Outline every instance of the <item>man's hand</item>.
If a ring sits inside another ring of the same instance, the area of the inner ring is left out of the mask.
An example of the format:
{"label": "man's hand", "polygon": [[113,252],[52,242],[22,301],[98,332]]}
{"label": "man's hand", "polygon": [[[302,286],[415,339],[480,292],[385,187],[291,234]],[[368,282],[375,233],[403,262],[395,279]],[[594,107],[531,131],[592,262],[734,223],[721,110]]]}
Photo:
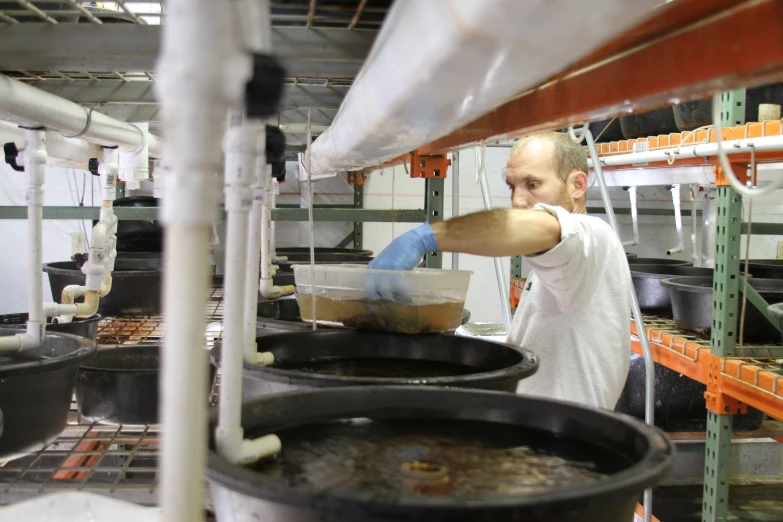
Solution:
{"label": "man's hand", "polygon": [[[438,251],[438,246],[431,226],[426,223],[394,239],[369,265],[369,269],[396,270],[411,270],[419,264],[426,253]],[[368,276],[366,292],[369,299],[382,299],[401,302],[407,302],[411,300],[409,292],[401,278],[395,274],[371,272]]]}
{"label": "man's hand", "polygon": [[419,264],[426,253],[439,251],[435,236],[431,227],[428,223],[424,224],[394,239],[369,265],[369,269],[404,270],[411,270]]}

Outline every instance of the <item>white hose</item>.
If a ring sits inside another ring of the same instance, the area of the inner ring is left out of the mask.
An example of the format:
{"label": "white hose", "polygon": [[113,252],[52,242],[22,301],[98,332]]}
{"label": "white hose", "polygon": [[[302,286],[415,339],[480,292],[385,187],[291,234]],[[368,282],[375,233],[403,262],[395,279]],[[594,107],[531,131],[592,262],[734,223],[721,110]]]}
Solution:
{"label": "white hose", "polygon": [[666,255],[672,255],[684,251],[684,244],[682,230],[681,201],[681,194],[680,185],[678,184],[672,186],[671,194],[674,207],[676,231],[677,231],[678,243],[675,247],[667,250]]}
{"label": "white hose", "polygon": [[762,188],[749,188],[743,184],[734,174],[732,166],[729,162],[723,146],[721,108],[721,95],[718,94],[713,97],[712,110],[712,114],[716,135],[717,155],[722,169],[732,188],[743,197],[753,198],[764,195],[783,187],[783,176],[772,182]]}
{"label": "white hose", "polygon": [[316,295],[315,276],[314,245],[313,194],[313,185],[311,165],[311,148],[312,144],[311,125],[311,109],[308,109],[307,116],[307,164],[307,169],[308,211],[309,233],[310,261],[310,282],[312,314],[312,330],[317,331]]}
{"label": "white hose", "polygon": [[[642,347],[642,352],[645,365],[645,423],[654,427],[655,376],[654,367],[654,361],[635,289],[631,286],[632,312],[637,332],[637,336]],[[599,185],[607,217],[615,233],[619,235],[619,230],[611,201],[603,174],[601,164],[592,135],[589,129],[585,133],[588,149],[594,165],[594,172]],[[644,522],[652,522],[652,512],[653,492],[651,487],[644,491]]]}
{"label": "white hose", "polygon": [[[493,258],[497,281],[498,290],[500,294],[501,308],[503,316],[506,332],[510,334],[511,318],[509,296],[509,292],[506,286],[506,282],[500,257]],[[479,158],[479,147],[475,147],[474,151],[476,162],[477,175],[480,181],[481,189],[485,210],[491,210],[492,206],[490,193],[485,166],[485,158],[486,146],[482,144],[481,153],[481,158]]]}
{"label": "white hose", "polygon": [[629,188],[629,195],[631,208],[631,212],[633,232],[633,240],[622,243],[623,247],[634,246],[639,244],[640,239],[639,235],[638,220],[637,195],[637,187],[634,186]]}

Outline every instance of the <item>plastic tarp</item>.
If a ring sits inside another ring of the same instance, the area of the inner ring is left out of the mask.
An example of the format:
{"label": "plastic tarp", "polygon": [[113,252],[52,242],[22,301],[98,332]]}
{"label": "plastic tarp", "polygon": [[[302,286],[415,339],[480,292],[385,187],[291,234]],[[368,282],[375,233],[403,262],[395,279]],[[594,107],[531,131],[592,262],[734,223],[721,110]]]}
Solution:
{"label": "plastic tarp", "polygon": [[456,0],[397,0],[393,5],[366,61],[330,127],[316,139],[311,150],[313,178],[373,166],[412,150],[447,134],[544,81],[576,60],[640,21],[664,0]]}

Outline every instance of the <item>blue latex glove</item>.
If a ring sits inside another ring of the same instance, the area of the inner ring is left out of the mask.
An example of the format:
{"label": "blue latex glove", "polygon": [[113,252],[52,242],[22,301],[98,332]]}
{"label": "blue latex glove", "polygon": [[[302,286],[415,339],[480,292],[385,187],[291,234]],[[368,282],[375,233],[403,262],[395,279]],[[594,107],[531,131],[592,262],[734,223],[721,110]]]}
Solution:
{"label": "blue latex glove", "polygon": [[[396,270],[410,270],[418,266],[425,254],[429,252],[438,252],[438,246],[432,229],[428,222],[394,239],[369,265],[369,269]],[[400,278],[389,274],[371,274],[367,282],[367,296],[372,299],[384,299],[400,301],[409,301],[406,289],[399,286]]]}

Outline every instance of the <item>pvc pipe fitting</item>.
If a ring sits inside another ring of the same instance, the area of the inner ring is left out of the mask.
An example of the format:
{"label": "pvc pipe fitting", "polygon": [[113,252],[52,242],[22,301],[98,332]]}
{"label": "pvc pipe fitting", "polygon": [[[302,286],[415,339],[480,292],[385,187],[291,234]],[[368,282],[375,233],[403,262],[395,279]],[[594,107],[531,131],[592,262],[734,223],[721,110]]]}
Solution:
{"label": "pvc pipe fitting", "polygon": [[140,145],[134,150],[120,150],[119,159],[120,176],[126,183],[128,189],[133,190],[140,188],[140,181],[149,180],[149,163],[150,157],[149,152],[148,127],[149,123],[130,124],[137,128],[141,137]]}

